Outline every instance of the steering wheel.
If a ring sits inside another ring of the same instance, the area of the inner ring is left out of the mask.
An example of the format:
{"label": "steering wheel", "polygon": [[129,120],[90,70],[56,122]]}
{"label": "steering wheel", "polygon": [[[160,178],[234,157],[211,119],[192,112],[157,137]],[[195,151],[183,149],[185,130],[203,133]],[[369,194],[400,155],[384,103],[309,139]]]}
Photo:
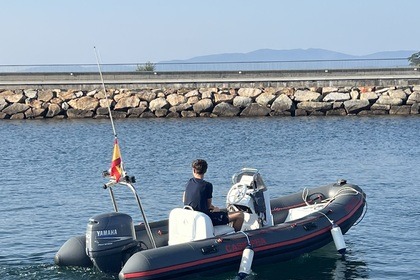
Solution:
{"label": "steering wheel", "polygon": [[241,201],[244,197],[247,189],[245,185],[237,183],[238,184],[233,185],[229,191],[227,195],[227,202],[230,204],[235,204]]}

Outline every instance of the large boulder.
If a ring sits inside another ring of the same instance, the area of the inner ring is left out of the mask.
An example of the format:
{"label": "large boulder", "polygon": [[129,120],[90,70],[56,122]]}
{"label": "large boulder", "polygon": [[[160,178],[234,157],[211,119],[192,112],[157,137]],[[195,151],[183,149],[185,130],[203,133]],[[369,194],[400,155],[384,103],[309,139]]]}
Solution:
{"label": "large boulder", "polygon": [[124,97],[118,100],[117,104],[116,104],[114,109],[116,110],[121,109],[134,108],[138,106],[140,102],[140,99],[136,96],[130,96],[128,97]]}
{"label": "large boulder", "polygon": [[145,110],[146,112],[147,107],[141,106],[140,107],[132,108],[128,109],[128,113],[129,117],[139,117]]}
{"label": "large boulder", "polygon": [[[130,97],[134,95],[132,92],[128,91],[127,92],[125,91],[121,91],[123,92],[119,92],[114,95],[113,99],[117,102],[121,99],[124,98]],[[111,98],[113,97],[108,97]]]}
{"label": "large boulder", "polygon": [[209,99],[202,99],[193,105],[193,111],[199,114],[203,112],[211,112],[214,106],[211,100]]}
{"label": "large boulder", "polygon": [[331,102],[322,102],[304,101],[306,102],[301,102],[297,104],[297,108],[306,110],[307,111],[324,111],[331,110],[333,107],[333,103]]}
{"label": "large boulder", "polygon": [[0,111],[8,105],[8,102],[2,97],[0,97]]}
{"label": "large boulder", "polygon": [[47,114],[46,112],[46,117],[50,118],[54,117],[60,113],[61,111],[61,107],[57,104],[50,104],[48,107]]}
{"label": "large boulder", "polygon": [[24,102],[32,108],[37,108],[37,109],[41,108],[45,108],[47,107],[46,103],[43,102],[37,99],[31,99],[27,98],[29,99],[25,100],[26,101]]}
{"label": "large boulder", "polygon": [[317,92],[306,90],[299,90],[294,93],[294,100],[298,102],[310,101],[314,101],[317,102],[322,100],[322,95]]}
{"label": "large boulder", "polygon": [[172,112],[177,112],[186,111],[191,109],[193,105],[192,105],[188,103],[185,103],[175,106],[169,108],[169,111]]}
{"label": "large boulder", "polygon": [[186,103],[187,100],[185,96],[176,94],[171,94],[167,96],[166,99],[171,106],[175,106],[179,105],[183,103]]}
{"label": "large boulder", "polygon": [[9,118],[12,120],[20,120],[25,119],[25,117],[24,113],[18,113],[13,115]]}
{"label": "large boulder", "polygon": [[[194,97],[198,97],[200,95],[199,91],[195,89],[196,90],[192,90],[185,93],[185,97],[187,98]],[[181,93],[181,91],[177,92],[180,93]]]}
{"label": "large boulder", "polygon": [[97,93],[97,90],[95,89],[93,90],[92,90],[86,93],[86,96],[94,97]]}
{"label": "large boulder", "polygon": [[216,94],[217,92],[217,88],[200,88],[199,91],[201,94],[201,98],[204,99],[212,99],[215,92]]}
{"label": "large boulder", "polygon": [[334,109],[332,110],[326,111],[326,115],[329,116],[343,116],[347,115],[347,113],[345,109],[343,108],[336,108],[338,109]]}
{"label": "large boulder", "polygon": [[260,90],[262,89],[254,88],[240,88],[238,91],[238,95],[240,96],[254,98],[260,95],[262,91]]}
{"label": "large boulder", "polygon": [[54,93],[50,90],[44,90],[39,92],[38,93],[38,100],[45,102],[49,102],[50,100],[54,98]]}
{"label": "large boulder", "polygon": [[167,113],[168,113],[168,109],[162,108],[163,109],[159,109],[155,110],[154,115],[155,113],[156,117],[166,117]]}
{"label": "large boulder", "polygon": [[150,102],[155,99],[157,95],[156,93],[151,91],[145,91],[147,90],[137,93],[136,95],[139,99],[145,101]]}
{"label": "large boulder", "polygon": [[249,117],[256,116],[254,117],[261,116],[268,116],[271,111],[271,109],[256,103],[252,103],[243,110],[240,115],[242,116]]}
{"label": "large boulder", "polygon": [[[338,88],[336,87],[323,87],[322,90],[322,94],[324,94],[324,95],[336,92],[338,92]],[[328,100],[331,101],[333,100]]]}
{"label": "large boulder", "polygon": [[187,100],[187,103],[192,105],[193,104],[197,103],[200,99],[199,100],[199,96],[191,96],[193,97],[189,97]]}
{"label": "large boulder", "polygon": [[32,99],[33,99],[37,98],[37,94],[38,94],[37,90],[31,89],[26,89],[24,90],[24,94],[27,98]]}
{"label": "large boulder", "polygon": [[242,96],[236,96],[233,100],[233,106],[237,107],[244,108],[248,106],[252,103],[252,99],[250,97]]}
{"label": "large boulder", "polygon": [[349,93],[347,92],[330,92],[332,93],[328,93],[323,99],[324,102],[328,102],[332,101],[337,102],[350,100],[351,98]]}
{"label": "large boulder", "polygon": [[261,105],[266,107],[271,104],[271,103],[276,97],[273,93],[272,95],[272,91],[268,91],[261,94],[256,98],[256,102]]}
{"label": "large boulder", "polygon": [[95,111],[99,104],[99,101],[95,98],[86,96],[71,100],[67,103],[74,109],[81,110]]}
{"label": "large boulder", "polygon": [[41,108],[29,108],[24,114],[27,119],[37,118],[43,116],[46,110],[47,109]]}
{"label": "large boulder", "polygon": [[154,118],[156,117],[155,114],[149,111],[146,111],[144,112],[138,117],[143,118]]}
{"label": "large boulder", "polygon": [[349,100],[344,102],[344,107],[348,114],[356,114],[361,111],[369,108],[370,104],[371,103],[367,100]]}
{"label": "large boulder", "polygon": [[369,108],[372,110],[378,110],[389,111],[391,107],[391,105],[379,104],[376,103],[374,104]]}
{"label": "large boulder", "polygon": [[30,108],[29,105],[20,103],[14,103],[6,107],[2,110],[2,112],[8,115],[14,115],[19,113],[23,113],[24,112]]}
{"label": "large boulder", "polygon": [[74,109],[70,109],[65,113],[67,113],[67,117],[71,119],[84,118],[91,118],[93,115],[93,111],[88,110]]}
{"label": "large boulder", "polygon": [[224,117],[231,117],[236,116],[239,114],[240,110],[240,108],[228,103],[224,102],[221,103],[216,105],[214,108],[212,113],[217,116]]}
{"label": "large boulder", "polygon": [[166,115],[166,118],[179,118],[180,116],[181,115],[177,112],[171,111]]}
{"label": "large boulder", "polygon": [[23,93],[19,91],[20,92],[9,91],[11,90],[5,90],[7,91],[0,92],[0,98],[4,98],[7,102],[12,103],[19,103],[25,100],[25,97]]}
{"label": "large boulder", "polygon": [[413,114],[417,114],[416,115],[420,113],[420,103],[414,103],[411,107],[411,112],[409,113]]}
{"label": "large boulder", "polygon": [[98,107],[96,110],[96,115],[107,116],[109,115],[109,109],[106,107]]}
{"label": "large boulder", "polygon": [[75,95],[73,90],[69,90],[65,92],[61,92],[61,91],[56,93],[57,97],[61,99],[63,101],[69,101],[74,99],[75,97],[76,99],[76,95]]}
{"label": "large boulder", "polygon": [[99,107],[107,108],[108,107],[112,108],[115,104],[115,101],[113,99],[109,99],[103,98],[105,99],[100,99],[99,102]]}
{"label": "large boulder", "polygon": [[410,95],[407,100],[407,104],[410,105],[414,104],[415,103],[420,103],[420,92],[414,92],[411,94]]}
{"label": "large boulder", "polygon": [[222,102],[225,102],[232,103],[232,102],[236,95],[234,95],[223,93],[217,93],[213,95],[214,99],[214,101],[217,105],[218,104]]}
{"label": "large boulder", "polygon": [[112,113],[112,117],[116,119],[122,119],[127,117],[127,112],[123,111],[113,111]]}
{"label": "large boulder", "polygon": [[407,95],[402,89],[399,89],[395,90],[389,90],[388,95],[392,98],[398,98],[404,100],[404,101],[407,100]]}
{"label": "large boulder", "polygon": [[158,98],[151,101],[150,102],[149,107],[150,111],[154,112],[155,111],[161,109],[167,109],[169,108],[169,104],[165,98],[161,97]]}
{"label": "large boulder", "polygon": [[403,99],[399,98],[395,98],[390,96],[386,96],[382,95],[384,96],[380,96],[376,102],[377,104],[388,105],[393,105],[398,106],[403,104]]}
{"label": "large boulder", "polygon": [[278,112],[291,111],[293,108],[294,107],[293,102],[286,94],[282,94],[276,98],[271,106],[271,109],[274,111]]}
{"label": "large boulder", "polygon": [[368,100],[370,102],[375,102],[378,98],[378,94],[375,92],[364,92],[360,93],[360,99],[363,100]]}
{"label": "large boulder", "polygon": [[197,114],[195,112],[191,111],[182,111],[181,114],[182,117],[185,118],[192,118],[197,117]]}
{"label": "large boulder", "polygon": [[400,106],[391,106],[390,111],[389,109],[389,114],[392,115],[409,115],[411,111],[412,106],[410,105],[404,105]]}

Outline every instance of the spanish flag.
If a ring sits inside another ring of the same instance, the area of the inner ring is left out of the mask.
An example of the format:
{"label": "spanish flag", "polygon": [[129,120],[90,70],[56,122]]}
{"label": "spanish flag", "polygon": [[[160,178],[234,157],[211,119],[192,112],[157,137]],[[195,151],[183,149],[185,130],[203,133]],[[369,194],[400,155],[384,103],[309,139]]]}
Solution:
{"label": "spanish flag", "polygon": [[121,155],[117,138],[116,138],[114,142],[114,147],[111,165],[110,172],[111,177],[115,177],[113,178],[117,181],[115,182],[119,182],[123,172]]}

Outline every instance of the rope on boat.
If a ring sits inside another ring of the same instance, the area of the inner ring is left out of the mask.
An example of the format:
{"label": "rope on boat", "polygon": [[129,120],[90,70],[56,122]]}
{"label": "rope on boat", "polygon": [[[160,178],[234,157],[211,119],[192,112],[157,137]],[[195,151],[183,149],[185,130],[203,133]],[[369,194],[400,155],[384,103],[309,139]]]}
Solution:
{"label": "rope on boat", "polygon": [[[336,199],[341,196],[350,195],[359,195],[360,193],[359,191],[351,187],[342,187],[344,188],[340,188],[334,196],[321,201],[321,203],[328,203],[323,207],[325,208],[330,203]],[[307,198],[309,194],[309,190],[306,186],[302,192],[302,198],[306,205],[308,206],[312,205],[307,201]],[[351,192],[342,193],[345,191],[349,191]]]}
{"label": "rope on boat", "polygon": [[[322,214],[331,224],[331,229],[330,231],[333,238],[334,243],[337,250],[340,254],[344,255],[346,251],[346,246],[344,238],[340,227],[324,213],[320,212],[327,207],[331,203],[336,199],[341,196],[352,195],[356,196],[362,193],[351,187],[343,187],[338,190],[335,195],[330,198],[321,201],[321,203],[325,203],[322,209],[316,211],[316,213]],[[308,206],[310,205],[307,201],[308,193],[309,195],[309,191],[306,187],[302,193],[302,198]],[[366,201],[365,196],[362,198]],[[365,210],[364,214],[367,212]],[[357,222],[358,224],[361,220]]]}
{"label": "rope on boat", "polygon": [[247,240],[248,245],[251,245],[249,237],[244,231],[237,231],[240,233],[244,234]]}

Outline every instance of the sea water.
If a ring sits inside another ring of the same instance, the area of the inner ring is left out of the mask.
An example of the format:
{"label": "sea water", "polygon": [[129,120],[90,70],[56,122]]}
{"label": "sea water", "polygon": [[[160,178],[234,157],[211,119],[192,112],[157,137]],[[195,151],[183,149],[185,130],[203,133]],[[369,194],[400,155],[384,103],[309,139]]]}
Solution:
{"label": "sea water", "polygon": [[[149,221],[167,219],[170,209],[180,206],[185,183],[191,175],[191,160],[204,157],[210,165],[206,178],[214,184],[214,204],[222,207],[234,173],[245,167],[258,168],[263,177],[272,197],[301,191],[306,188],[336,182],[339,178],[361,186],[367,195],[368,209],[365,218],[344,236],[347,246],[347,255],[343,258],[336,253],[333,244],[290,261],[253,267],[253,272],[249,279],[420,279],[420,233],[420,182],[420,116],[347,117],[214,118],[172,119],[123,119],[115,122],[126,172],[137,179],[136,186]],[[60,268],[53,264],[54,254],[69,237],[84,234],[88,220],[93,215],[113,211],[108,191],[101,188],[107,180],[101,177],[101,171],[109,169],[113,146],[112,129],[109,120],[40,120],[20,121],[0,120],[0,176],[0,279],[115,279],[92,269]],[[136,222],[141,222],[141,215],[130,192],[122,188],[115,189],[120,211],[130,213]],[[204,273],[186,278],[215,280],[234,279],[237,269],[221,274]]]}

